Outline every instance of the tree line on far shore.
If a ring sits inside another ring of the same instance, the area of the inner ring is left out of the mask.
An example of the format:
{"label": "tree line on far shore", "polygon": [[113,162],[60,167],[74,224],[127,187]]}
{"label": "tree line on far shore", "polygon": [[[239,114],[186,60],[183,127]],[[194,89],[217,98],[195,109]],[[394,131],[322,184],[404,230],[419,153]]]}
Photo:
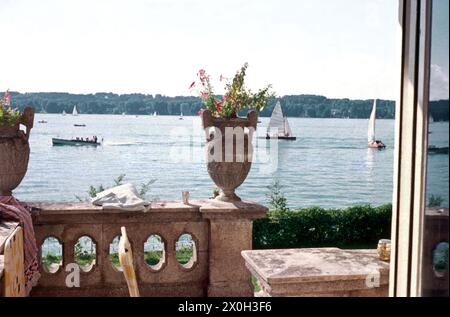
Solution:
{"label": "tree line on far shore", "polygon": [[[202,102],[198,97],[188,96],[182,96],[170,97],[158,94],[154,95],[138,94],[124,94],[120,95],[112,93],[78,94],[48,92],[32,93],[25,93],[11,92],[11,96],[14,107],[21,109],[28,105],[34,107],[36,112],[45,113],[70,113],[75,105],[79,112],[85,114],[120,114],[124,113],[132,115],[149,115],[155,112],[161,115],[179,115],[182,111],[183,115],[196,115],[203,106]],[[323,118],[368,118],[372,109],[373,100],[330,99],[323,96],[313,95],[287,95],[279,98],[270,98],[267,107],[259,114],[264,117],[270,116],[277,99],[281,104],[285,116],[292,117]],[[435,121],[449,121],[449,100],[431,101],[430,108],[430,114]],[[393,119],[395,115],[395,102],[388,100],[377,100],[377,118],[386,119]]]}

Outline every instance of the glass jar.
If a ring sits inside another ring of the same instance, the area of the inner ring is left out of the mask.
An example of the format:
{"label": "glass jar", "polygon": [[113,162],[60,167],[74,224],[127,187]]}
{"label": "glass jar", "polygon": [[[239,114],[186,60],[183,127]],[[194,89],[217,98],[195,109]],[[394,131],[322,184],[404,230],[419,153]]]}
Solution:
{"label": "glass jar", "polygon": [[379,239],[377,250],[379,259],[385,261],[389,261],[390,259],[391,241],[392,240],[385,239],[381,239],[380,241]]}

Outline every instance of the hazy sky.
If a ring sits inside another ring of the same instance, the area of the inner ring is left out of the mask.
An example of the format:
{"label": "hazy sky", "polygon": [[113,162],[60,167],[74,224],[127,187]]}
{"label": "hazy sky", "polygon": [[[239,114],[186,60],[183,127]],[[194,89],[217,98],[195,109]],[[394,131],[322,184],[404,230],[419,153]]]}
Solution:
{"label": "hazy sky", "polygon": [[249,62],[248,87],[256,89],[271,82],[278,95],[295,94],[319,94],[332,97],[396,99],[398,89],[397,44],[398,4],[395,0],[194,0],[0,0],[0,34],[2,38],[0,88],[23,92],[53,91],[79,93],[109,92],[120,93],[141,93],[173,95],[189,95],[188,87],[201,67],[217,77],[222,74],[229,77],[245,62]]}

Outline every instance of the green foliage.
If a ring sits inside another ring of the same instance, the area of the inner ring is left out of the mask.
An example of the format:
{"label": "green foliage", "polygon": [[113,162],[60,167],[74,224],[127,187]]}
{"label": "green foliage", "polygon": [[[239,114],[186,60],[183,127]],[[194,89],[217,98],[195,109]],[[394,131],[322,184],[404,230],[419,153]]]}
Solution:
{"label": "green foliage", "polygon": [[252,275],[251,280],[252,284],[254,293],[261,291],[261,287],[257,279],[253,276]]}
{"label": "green foliage", "polygon": [[95,260],[96,256],[95,252],[89,252],[88,250],[84,250],[82,249],[80,241],[79,241],[75,244],[74,251],[74,258],[76,263],[81,266],[88,266],[92,264]]}
{"label": "green foliage", "polygon": [[[139,189],[138,190],[138,194],[140,198],[145,199],[147,195],[151,188],[151,185],[156,182],[156,179],[152,179],[146,183],[141,184]],[[101,184],[97,186],[90,185],[88,191],[87,190],[88,196],[88,197],[92,198],[96,198],[97,194],[111,187],[106,187],[102,184]],[[113,180],[113,186],[118,186],[122,185],[126,177],[126,174],[122,174]],[[84,199],[79,196],[75,195],[76,199],[80,201],[84,201],[88,200],[88,198],[84,198]]]}
{"label": "green foliage", "polygon": [[193,256],[193,252],[191,248],[181,248],[177,250],[176,251],[176,258],[179,263],[184,265],[184,264],[188,263],[192,256]]}
{"label": "green foliage", "polygon": [[[248,63],[245,63],[235,75],[231,82],[226,83],[225,88],[226,92],[222,99],[216,99],[211,82],[210,76],[206,74],[205,70],[199,70],[198,75],[200,82],[198,86],[202,88],[198,92],[207,110],[209,110],[213,116],[218,117],[231,118],[236,117],[240,110],[253,109],[260,111],[264,109],[270,97],[275,96],[269,91],[271,87],[270,85],[258,91],[258,93],[253,93],[245,87],[245,81],[246,71],[248,67]],[[195,82],[191,85],[194,86]]]}
{"label": "green foliage", "polygon": [[428,207],[432,208],[433,207],[440,207],[444,201],[443,197],[439,196],[437,196],[431,195],[429,198]]}
{"label": "green foliage", "polygon": [[109,255],[109,258],[111,262],[116,268],[120,267],[120,263],[118,253],[113,253]]}
{"label": "green foliage", "polygon": [[283,193],[282,194],[280,182],[277,180],[273,182],[273,184],[268,187],[269,191],[266,195],[268,199],[268,204],[271,210],[280,211],[278,212],[283,213],[289,211],[289,209],[287,206],[287,200]]}
{"label": "green foliage", "polygon": [[[144,253],[144,259],[146,263],[153,266],[158,264],[163,256],[163,252],[161,251],[147,251],[145,252]],[[193,254],[191,249],[184,249],[182,250],[178,250],[176,253],[176,258],[181,264],[185,264],[189,261]],[[110,260],[115,267],[120,267],[120,263],[118,255],[118,253],[112,253],[114,254],[110,254]]]}
{"label": "green foliage", "polygon": [[48,268],[49,268],[53,265],[51,264],[57,264],[61,263],[62,259],[62,256],[59,256],[52,253],[48,253],[47,255],[42,258],[42,264]]}
{"label": "green foliage", "polygon": [[88,192],[89,197],[93,198],[96,197],[97,194],[105,190],[106,189],[102,186],[104,185],[100,185],[96,187],[95,187],[91,185],[90,186]]}
{"label": "green foliage", "polygon": [[144,259],[146,263],[153,266],[158,264],[160,261],[163,255],[163,252],[161,251],[146,251],[148,252],[144,252]]}
{"label": "green foliage", "polygon": [[437,272],[441,273],[445,273],[448,269],[449,253],[449,244],[446,242],[442,242],[437,245],[436,249],[432,252],[433,258],[433,269]]}
{"label": "green foliage", "polygon": [[21,112],[12,108],[10,103],[9,94],[10,93],[6,92],[4,97],[0,99],[0,124],[14,125],[18,123],[21,117]]}
{"label": "green foliage", "polygon": [[126,174],[122,174],[120,175],[115,179],[113,181],[115,185],[116,186],[118,186],[122,185],[125,178]]}
{"label": "green foliage", "polygon": [[304,208],[287,212],[274,210],[269,212],[268,217],[256,220],[253,225],[253,245],[255,249],[286,248],[317,247],[331,247],[354,248],[366,247],[375,248],[379,239],[390,237],[392,205],[388,204],[377,207],[372,207],[368,205],[356,206],[345,209],[331,209],[327,210],[319,207]]}
{"label": "green foliage", "polygon": [[142,183],[139,190],[139,197],[143,198],[144,200],[147,194],[150,190],[151,189],[151,185],[156,182],[156,179],[152,179],[146,183]]}
{"label": "green foliage", "polygon": [[226,83],[226,92],[220,116],[227,117],[231,117],[236,116],[238,112],[247,109],[255,109],[259,111],[263,110],[269,99],[274,94],[269,91],[271,87],[270,85],[258,91],[258,93],[253,93],[245,87],[245,81],[246,71],[248,67],[248,63],[245,63],[236,74],[231,83]]}

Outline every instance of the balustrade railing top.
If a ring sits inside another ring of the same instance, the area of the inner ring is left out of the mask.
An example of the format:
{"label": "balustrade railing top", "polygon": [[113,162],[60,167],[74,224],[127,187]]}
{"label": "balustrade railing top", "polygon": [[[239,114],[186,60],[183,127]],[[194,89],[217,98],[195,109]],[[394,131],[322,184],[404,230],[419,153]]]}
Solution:
{"label": "balustrade railing top", "polygon": [[[161,201],[152,203],[151,207],[145,211],[105,210],[89,203],[79,202],[41,202],[31,203],[37,243],[41,247],[49,237],[61,245],[60,256],[50,269],[42,269],[42,276],[38,286],[33,291],[33,296],[127,296],[128,292],[122,273],[113,263],[112,244],[120,234],[120,227],[125,225],[132,248],[139,288],[142,296],[252,296],[250,276],[239,252],[252,248],[252,220],[265,216],[268,208],[252,202],[236,202],[230,203],[211,200],[192,201],[187,205],[180,202]],[[74,273],[67,269],[69,264],[77,263],[80,239],[90,239],[90,249],[93,253],[91,265],[87,268],[81,267],[79,285],[68,285],[68,275]],[[146,246],[151,241],[160,241],[162,247],[150,250]],[[159,259],[158,263],[149,258],[157,253]],[[193,242],[187,244],[183,242],[185,237],[189,237]],[[49,256],[47,247],[45,256]]]}

